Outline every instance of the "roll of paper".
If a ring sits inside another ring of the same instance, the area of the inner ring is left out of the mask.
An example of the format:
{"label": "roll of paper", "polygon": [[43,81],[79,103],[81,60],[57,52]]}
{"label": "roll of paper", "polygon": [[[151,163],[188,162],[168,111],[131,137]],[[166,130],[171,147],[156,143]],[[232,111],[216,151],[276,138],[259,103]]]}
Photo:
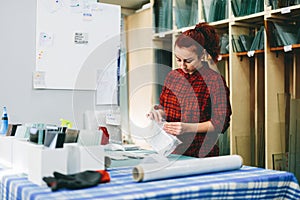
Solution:
{"label": "roll of paper", "polygon": [[243,164],[242,158],[238,155],[227,155],[225,156],[212,157],[202,158],[194,158],[174,161],[166,163],[154,163],[140,164],[134,167],[132,173],[133,171],[133,179],[138,182],[154,180],[170,178],[186,176],[200,174],[216,172],[233,170],[241,168]]}

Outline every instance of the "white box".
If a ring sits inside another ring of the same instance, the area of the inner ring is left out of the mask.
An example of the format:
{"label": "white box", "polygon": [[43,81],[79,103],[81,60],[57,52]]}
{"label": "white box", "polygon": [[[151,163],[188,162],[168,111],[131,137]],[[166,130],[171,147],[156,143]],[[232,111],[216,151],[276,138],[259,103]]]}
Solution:
{"label": "white box", "polygon": [[80,152],[80,171],[91,170],[102,170],[105,168],[104,154],[104,149],[102,146],[98,145],[96,146],[79,146]]}
{"label": "white box", "polygon": [[28,174],[28,179],[34,183],[40,185],[46,184],[41,178],[48,176],[53,176],[54,170],[63,174],[71,174],[85,171],[86,170],[101,170],[105,169],[105,163],[104,147],[100,145],[92,146],[82,146],[76,143],[65,143],[63,148],[59,148],[53,149],[40,145],[23,140],[15,139],[13,143],[13,160],[12,165],[15,170]]}
{"label": "white box", "polygon": [[31,146],[36,146],[38,145],[29,142],[25,139],[24,139],[17,138],[13,140],[12,155],[12,166],[14,170],[20,171],[23,173],[24,173],[28,174],[29,162],[29,156],[28,158],[29,149],[27,149]]}
{"label": "white box", "polygon": [[12,151],[13,147],[13,140],[16,139],[12,136],[0,136],[0,160],[1,164],[2,164],[6,167],[12,167],[13,157]]}
{"label": "white box", "polygon": [[41,185],[45,184],[42,178],[45,176],[53,176],[53,172],[57,171],[61,173],[67,173],[67,150],[63,148],[51,149],[47,147],[30,142],[24,139],[17,139],[13,140],[12,151],[12,166],[14,170],[24,173],[28,174],[28,179],[36,184]]}
{"label": "white box", "polygon": [[72,174],[85,171],[86,170],[101,170],[105,169],[105,162],[104,147],[100,145],[90,146],[83,146],[73,143],[74,144],[69,143],[71,144],[64,144],[64,148],[66,148],[68,152],[67,172],[68,174]]}
{"label": "white box", "polygon": [[43,177],[52,176],[53,178],[53,172],[56,171],[66,175],[67,171],[67,150],[64,148],[59,148],[53,149],[39,145],[34,145],[36,146],[31,146],[27,149],[29,150],[28,155],[29,160],[28,171],[28,179],[34,183],[39,185],[43,185],[47,184],[42,180]]}

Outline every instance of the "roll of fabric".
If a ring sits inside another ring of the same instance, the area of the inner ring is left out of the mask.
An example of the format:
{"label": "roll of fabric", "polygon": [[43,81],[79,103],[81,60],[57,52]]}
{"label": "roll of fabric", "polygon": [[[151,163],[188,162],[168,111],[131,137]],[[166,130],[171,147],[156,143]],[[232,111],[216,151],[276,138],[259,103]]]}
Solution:
{"label": "roll of fabric", "polygon": [[225,171],[238,169],[242,167],[243,163],[241,156],[237,155],[228,155],[224,156],[213,157],[201,158],[193,158],[185,160],[179,160],[166,163],[154,163],[140,164],[134,167],[132,172],[133,174],[133,179],[138,182],[155,180],[162,179],[178,177],[208,173]]}

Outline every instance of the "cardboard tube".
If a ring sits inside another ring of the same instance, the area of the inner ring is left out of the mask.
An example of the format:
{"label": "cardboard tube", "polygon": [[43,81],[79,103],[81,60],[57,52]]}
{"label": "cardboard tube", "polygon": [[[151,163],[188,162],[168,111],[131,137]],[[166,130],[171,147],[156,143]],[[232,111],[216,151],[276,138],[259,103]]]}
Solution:
{"label": "cardboard tube", "polygon": [[184,176],[200,174],[216,172],[232,170],[238,169],[242,167],[243,163],[242,158],[238,155],[228,155],[224,156],[201,158],[196,158],[185,160],[178,160],[173,162],[163,163],[153,163],[141,164],[134,167],[132,172],[133,174],[133,179],[138,182],[154,180]]}

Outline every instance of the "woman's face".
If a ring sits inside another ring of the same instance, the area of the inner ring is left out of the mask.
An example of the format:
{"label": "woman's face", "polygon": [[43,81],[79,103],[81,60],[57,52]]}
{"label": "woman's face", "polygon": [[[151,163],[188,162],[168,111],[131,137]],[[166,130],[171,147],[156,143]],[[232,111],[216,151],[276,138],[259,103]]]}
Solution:
{"label": "woman's face", "polygon": [[192,74],[195,71],[201,66],[200,55],[199,57],[196,53],[196,48],[195,46],[187,47],[181,47],[175,46],[174,52],[175,50],[175,56],[178,66],[186,73]]}

